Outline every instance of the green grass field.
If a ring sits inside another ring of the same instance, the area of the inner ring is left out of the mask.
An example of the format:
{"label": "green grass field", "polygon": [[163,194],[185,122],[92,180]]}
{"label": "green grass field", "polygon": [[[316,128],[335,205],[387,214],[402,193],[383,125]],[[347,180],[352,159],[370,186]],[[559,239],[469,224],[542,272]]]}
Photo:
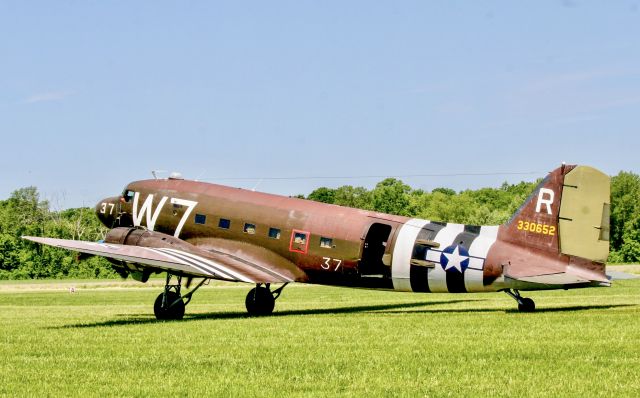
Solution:
{"label": "green grass field", "polygon": [[[154,280],[155,287],[114,281],[92,282],[0,283],[0,396],[337,396],[638,396],[640,392],[640,279],[616,282],[615,287],[566,291],[533,292],[527,295],[537,300],[538,313],[517,313],[515,302],[503,293],[455,295],[438,294],[424,295],[297,285],[287,287],[277,303],[274,317],[252,318],[245,316],[244,299],[250,285],[213,284],[196,293],[183,321],[157,322],[152,315],[152,304],[163,282]],[[68,291],[70,285],[77,285],[75,294]]]}

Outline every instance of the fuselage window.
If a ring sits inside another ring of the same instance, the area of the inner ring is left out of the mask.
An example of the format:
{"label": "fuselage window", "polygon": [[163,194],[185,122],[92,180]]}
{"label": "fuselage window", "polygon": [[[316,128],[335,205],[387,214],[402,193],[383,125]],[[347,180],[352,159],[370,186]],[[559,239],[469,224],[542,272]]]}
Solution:
{"label": "fuselage window", "polygon": [[332,248],[333,246],[332,238],[321,237],[320,240],[320,247],[323,248]]}
{"label": "fuselage window", "polygon": [[306,244],[306,240],[307,238],[306,234],[298,232],[296,232],[294,236],[294,242],[295,244],[304,245]]}
{"label": "fuselage window", "polygon": [[271,227],[269,230],[269,235],[268,233],[269,238],[276,239],[280,239],[281,234],[281,230],[280,229]]}
{"label": "fuselage window", "polygon": [[245,223],[244,228],[244,232],[248,234],[255,234],[256,232],[256,228],[255,224],[249,223]]}
{"label": "fuselage window", "polygon": [[199,224],[204,225],[206,222],[206,215],[198,214],[196,214],[195,217],[195,224]]}
{"label": "fuselage window", "polygon": [[308,250],[309,236],[309,232],[296,230],[293,230],[292,232],[290,244],[290,251],[295,252],[306,254]]}
{"label": "fuselage window", "polygon": [[222,229],[229,229],[230,227],[231,221],[227,219],[221,218],[220,218],[219,222],[218,227]]}

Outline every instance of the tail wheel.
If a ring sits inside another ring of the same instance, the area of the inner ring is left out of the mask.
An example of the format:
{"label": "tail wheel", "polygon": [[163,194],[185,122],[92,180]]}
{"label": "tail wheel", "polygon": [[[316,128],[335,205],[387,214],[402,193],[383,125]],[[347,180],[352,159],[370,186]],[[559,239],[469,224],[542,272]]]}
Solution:
{"label": "tail wheel", "polygon": [[185,304],[181,297],[178,293],[171,291],[165,293],[161,293],[156,299],[154,305],[154,314],[158,320],[179,320],[183,318],[185,313]]}
{"label": "tail wheel", "polygon": [[269,315],[273,312],[275,304],[275,299],[268,287],[258,286],[254,288],[247,294],[245,302],[246,308],[250,315],[258,316]]}
{"label": "tail wheel", "polygon": [[519,291],[515,289],[513,291],[510,289],[504,289],[503,291],[518,302],[518,310],[521,312],[535,312],[535,302],[530,298],[526,298],[521,296]]}
{"label": "tail wheel", "polygon": [[522,312],[534,312],[535,310],[535,302],[530,298],[521,298],[521,302],[518,303],[518,310]]}

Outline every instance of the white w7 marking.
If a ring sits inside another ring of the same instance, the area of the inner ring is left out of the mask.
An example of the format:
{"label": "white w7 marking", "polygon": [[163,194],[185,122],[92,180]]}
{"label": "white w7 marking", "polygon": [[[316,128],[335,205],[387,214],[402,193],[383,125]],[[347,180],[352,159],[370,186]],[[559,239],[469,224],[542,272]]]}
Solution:
{"label": "white w7 marking", "polygon": [[[146,214],[146,226],[148,230],[153,231],[157,220],[168,198],[169,197],[163,196],[158,203],[154,212],[153,207],[153,202],[154,194],[149,194],[139,210],[138,208],[140,193],[136,191],[134,195],[132,214],[133,222],[134,226],[140,226]],[[171,198],[171,204],[187,206],[187,208],[178,224],[174,233],[174,237],[179,237],[181,231],[189,216],[198,203],[199,202],[176,198]]]}

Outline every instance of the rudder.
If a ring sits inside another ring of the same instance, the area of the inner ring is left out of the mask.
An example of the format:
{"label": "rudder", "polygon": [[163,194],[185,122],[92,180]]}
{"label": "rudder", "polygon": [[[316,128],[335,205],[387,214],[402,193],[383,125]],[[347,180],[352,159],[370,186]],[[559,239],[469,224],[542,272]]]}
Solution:
{"label": "rudder", "polygon": [[577,256],[598,262],[605,262],[609,253],[610,207],[610,177],[599,171],[589,166],[578,166],[565,175],[559,217],[559,232],[560,252],[567,255]]}

